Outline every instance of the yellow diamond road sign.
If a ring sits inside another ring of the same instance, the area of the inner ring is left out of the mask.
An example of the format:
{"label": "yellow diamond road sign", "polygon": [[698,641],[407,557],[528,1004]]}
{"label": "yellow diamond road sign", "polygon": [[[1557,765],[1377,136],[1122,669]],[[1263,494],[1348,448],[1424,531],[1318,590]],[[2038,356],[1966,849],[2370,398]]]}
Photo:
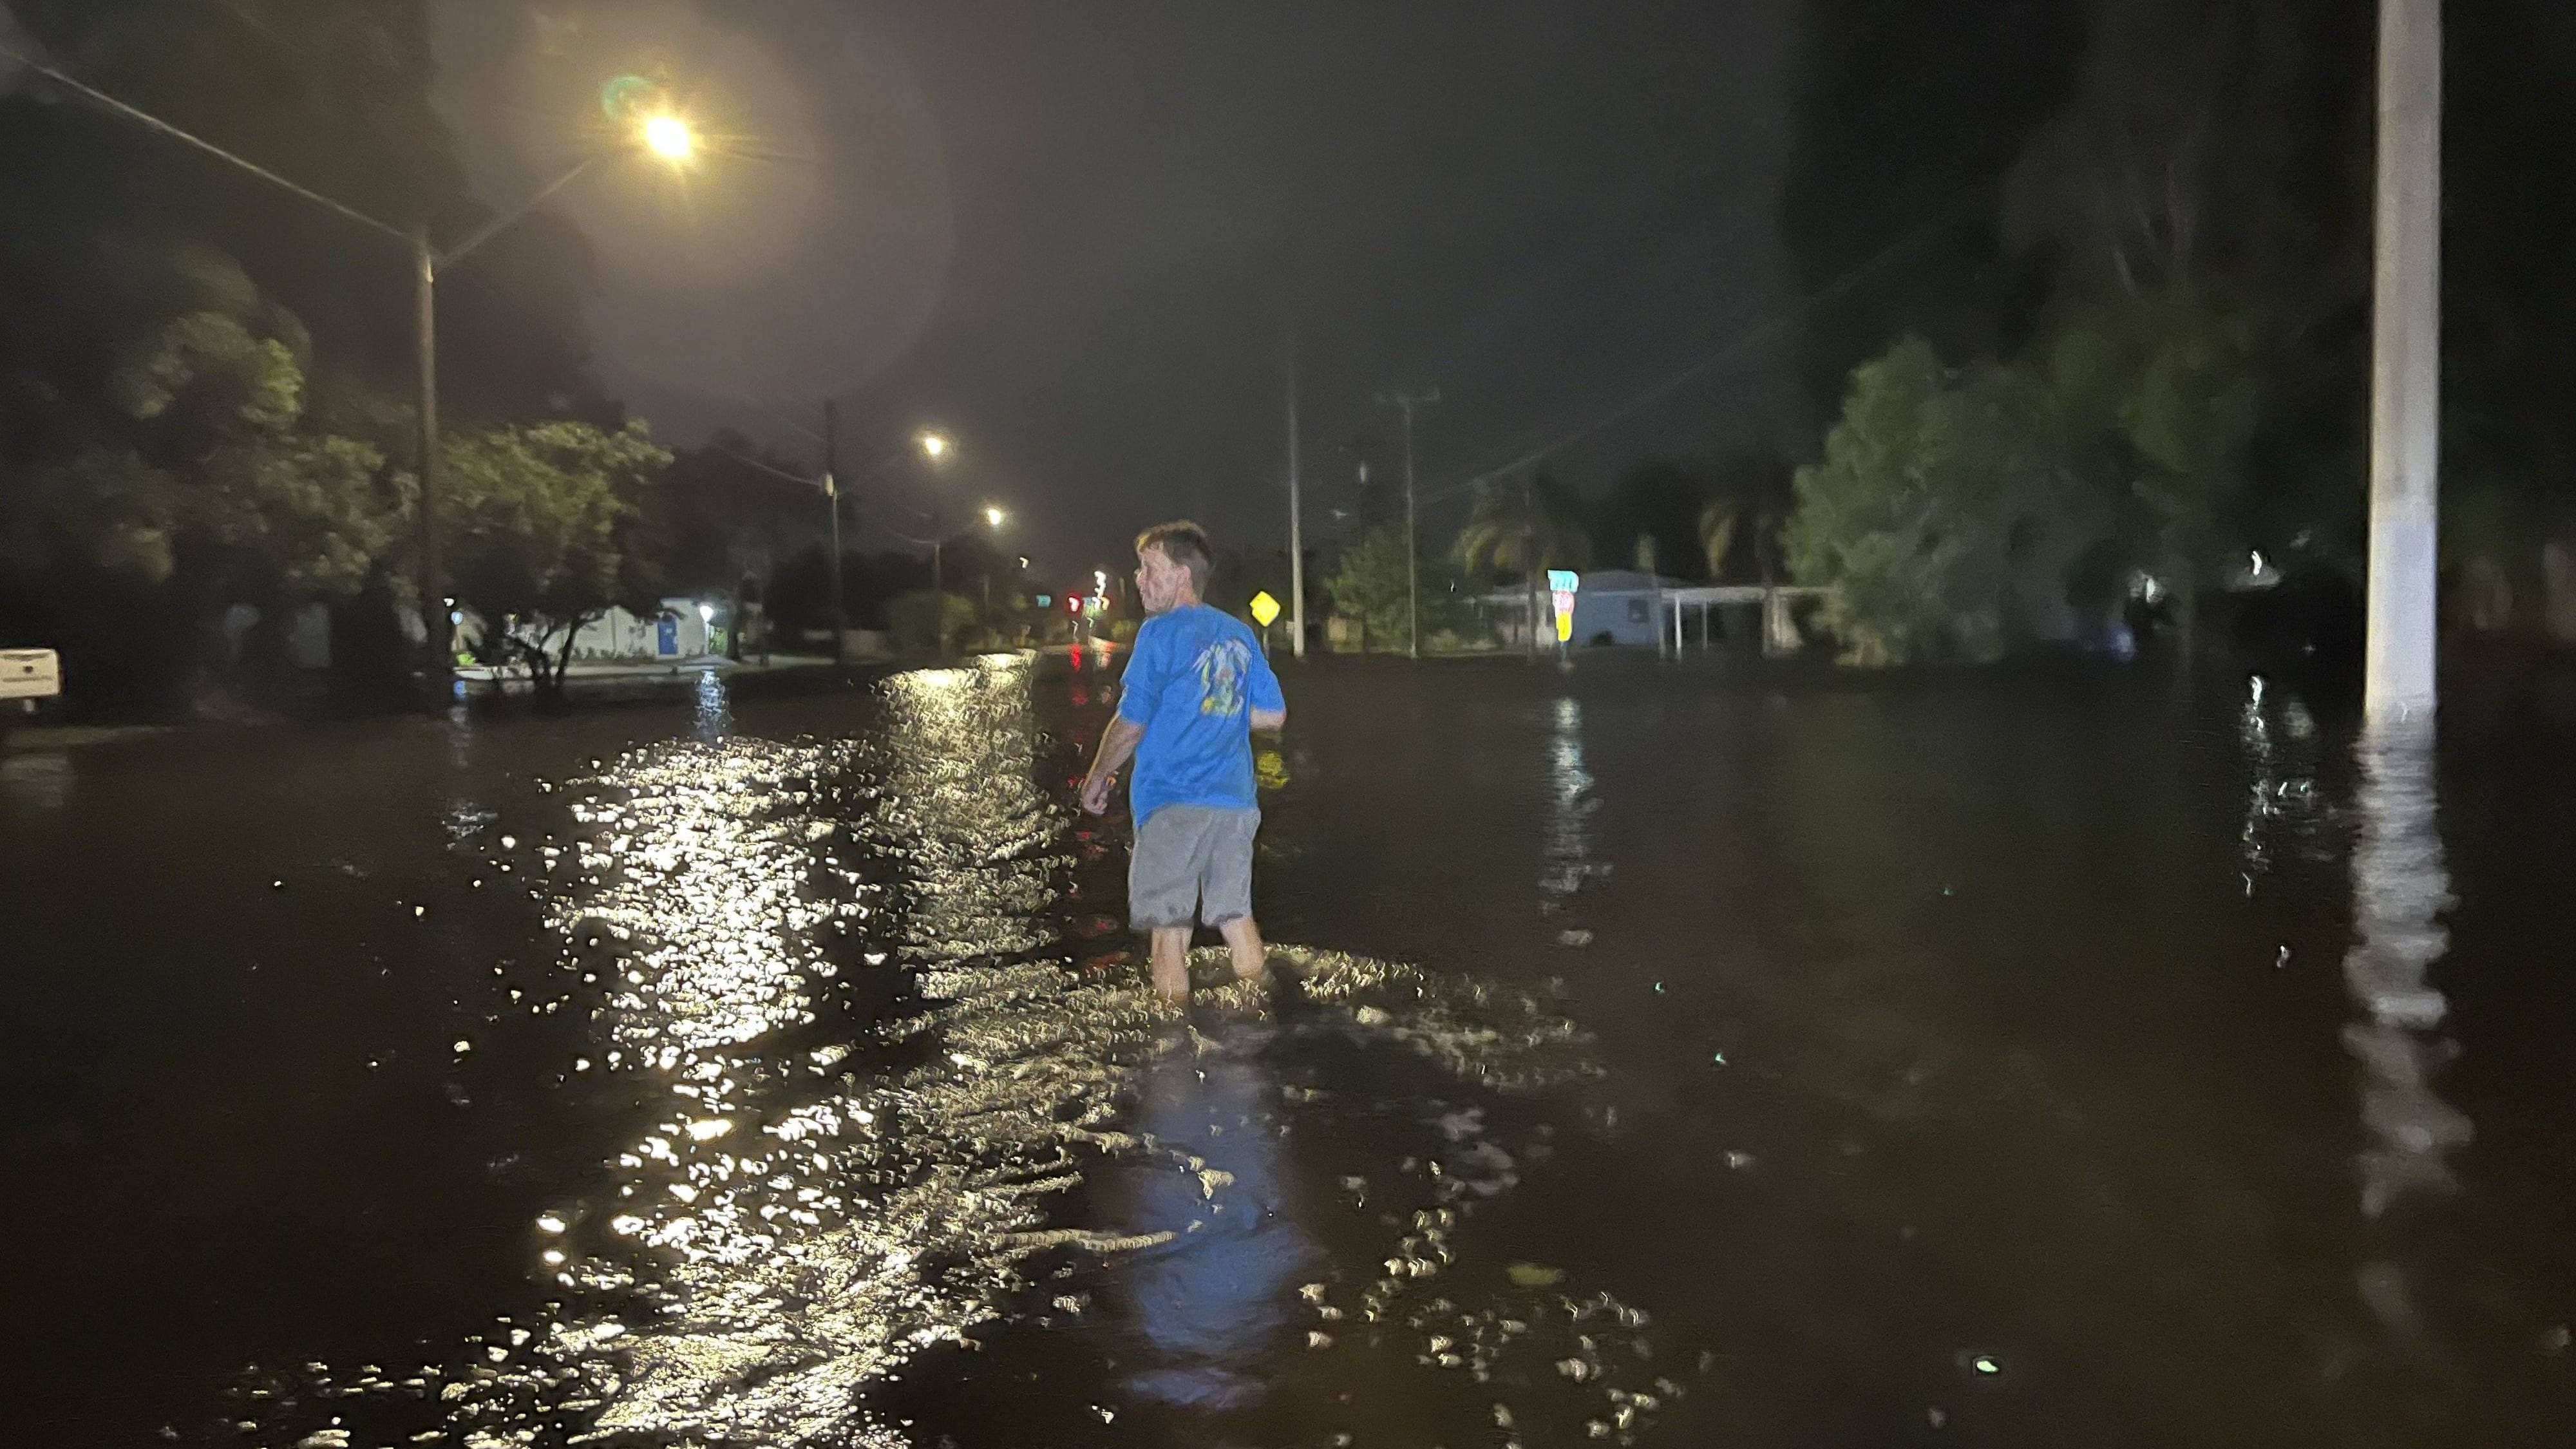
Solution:
{"label": "yellow diamond road sign", "polygon": [[1249,602],[1249,609],[1256,622],[1265,628],[1272,624],[1280,614],[1281,608],[1279,602],[1264,590],[1255,594]]}

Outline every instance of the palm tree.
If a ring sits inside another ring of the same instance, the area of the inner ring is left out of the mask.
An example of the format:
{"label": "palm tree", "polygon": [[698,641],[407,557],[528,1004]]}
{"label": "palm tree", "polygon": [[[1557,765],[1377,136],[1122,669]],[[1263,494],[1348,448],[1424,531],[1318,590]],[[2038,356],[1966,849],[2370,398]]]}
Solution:
{"label": "palm tree", "polygon": [[1516,572],[1524,577],[1529,602],[1527,616],[1531,647],[1537,649],[1537,600],[1544,572],[1551,568],[1581,568],[1590,562],[1590,537],[1574,508],[1544,469],[1507,479],[1483,481],[1477,484],[1470,516],[1456,543],[1457,558],[1469,572],[1493,573]]}
{"label": "palm tree", "polygon": [[1723,583],[1725,566],[1739,532],[1749,526],[1759,581],[1767,586],[1776,580],[1779,535],[1794,507],[1793,466],[1775,454],[1741,453],[1723,460],[1711,480],[1711,495],[1699,518],[1699,533],[1711,582]]}

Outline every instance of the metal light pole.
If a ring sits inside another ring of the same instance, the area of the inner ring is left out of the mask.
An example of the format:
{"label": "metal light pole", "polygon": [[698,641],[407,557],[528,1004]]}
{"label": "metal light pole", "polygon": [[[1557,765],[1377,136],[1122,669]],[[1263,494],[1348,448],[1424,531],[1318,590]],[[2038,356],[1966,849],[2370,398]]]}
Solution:
{"label": "metal light pole", "polygon": [[1302,543],[1302,526],[1298,384],[1295,337],[1293,330],[1287,335],[1284,354],[1286,395],[1287,463],[1290,525],[1292,646],[1294,657],[1302,662],[1306,654],[1306,617]]}
{"label": "metal light pole", "polygon": [[835,402],[827,398],[823,404],[824,434],[824,467],[823,488],[830,513],[830,555],[829,576],[831,615],[833,627],[832,659],[836,666],[844,662],[847,631],[843,574],[840,494],[837,486],[836,409]]}
{"label": "metal light pole", "polygon": [[[986,628],[991,629],[992,596],[991,589],[991,568],[989,564],[981,573],[981,590]],[[997,538],[1007,518],[1006,512],[997,506],[988,504],[983,511],[988,525]]]}
{"label": "metal light pole", "polygon": [[929,463],[932,472],[928,515],[933,558],[933,625],[935,652],[943,659],[948,653],[945,627],[944,552],[944,532],[942,526],[941,494],[937,484],[937,471],[952,446],[945,435],[935,431],[923,431],[915,440]]}
{"label": "metal light pole", "polygon": [[1534,485],[1534,474],[1525,471],[1520,479],[1524,513],[1523,524],[1525,532],[1525,569],[1527,589],[1527,616],[1529,643],[1532,657],[1536,658],[1540,652],[1537,605],[1539,596],[1539,530]]}
{"label": "metal light pole", "polygon": [[1381,401],[1399,408],[1403,419],[1403,453],[1408,585],[1408,657],[1419,659],[1419,629],[1418,540],[1415,481],[1414,429],[1416,408],[1437,404],[1441,397],[1435,387],[1426,393],[1410,394],[1400,391],[1381,395]]}
{"label": "metal light pole", "polygon": [[452,692],[452,607],[444,593],[439,515],[443,477],[438,415],[435,281],[438,264],[425,225],[414,230],[416,429],[416,469],[420,531],[419,607],[425,634],[425,682],[433,706]]}
{"label": "metal light pole", "polygon": [[[454,658],[451,606],[444,591],[441,520],[443,468],[438,407],[436,325],[436,287],[440,276],[590,170],[603,157],[598,152],[580,159],[508,212],[496,216],[442,253],[432,249],[425,225],[412,232],[416,306],[419,520],[421,535],[421,607],[428,655],[425,682],[433,703],[452,693]],[[673,117],[654,117],[634,148],[649,148],[673,161],[686,160],[695,147],[691,133]]]}
{"label": "metal light pole", "polygon": [[2365,711],[2372,720],[2399,719],[2433,710],[2437,651],[2441,52],[2441,0],[2379,0],[2378,90],[2371,447],[2371,520],[2368,564]]}

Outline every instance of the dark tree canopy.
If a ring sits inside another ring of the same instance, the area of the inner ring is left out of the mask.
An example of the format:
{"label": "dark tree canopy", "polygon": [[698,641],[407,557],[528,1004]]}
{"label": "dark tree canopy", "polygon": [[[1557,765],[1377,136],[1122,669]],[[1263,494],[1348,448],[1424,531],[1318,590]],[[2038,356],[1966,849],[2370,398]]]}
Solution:
{"label": "dark tree canopy", "polygon": [[1798,47],[1791,164],[1782,201],[1782,224],[1802,291],[1821,298],[1806,309],[1801,364],[1802,389],[1820,424],[1837,411],[1852,368],[1905,332],[1923,336],[1949,355],[1996,349],[2027,325],[2045,285],[2030,263],[2012,258],[2000,239],[1994,202],[1999,183],[2033,132],[2071,95],[2090,26],[2084,0],[1815,0],[1805,7]]}

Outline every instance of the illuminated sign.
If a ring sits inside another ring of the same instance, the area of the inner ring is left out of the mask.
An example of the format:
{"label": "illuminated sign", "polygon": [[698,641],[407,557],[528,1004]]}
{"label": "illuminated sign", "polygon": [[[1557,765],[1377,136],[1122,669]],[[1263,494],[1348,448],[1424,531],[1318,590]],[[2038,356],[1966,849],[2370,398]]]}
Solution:
{"label": "illuminated sign", "polygon": [[1042,610],[1052,607],[1053,596],[1049,594],[1039,594],[1035,596],[1035,606]]}
{"label": "illuminated sign", "polygon": [[1555,630],[1560,645],[1570,641],[1573,625],[1573,613],[1579,585],[1579,576],[1575,571],[1550,569],[1547,574],[1555,618]]}
{"label": "illuminated sign", "polygon": [[1278,601],[1265,591],[1258,591],[1249,602],[1249,609],[1253,617],[1260,626],[1267,628],[1277,619],[1281,611]]}

